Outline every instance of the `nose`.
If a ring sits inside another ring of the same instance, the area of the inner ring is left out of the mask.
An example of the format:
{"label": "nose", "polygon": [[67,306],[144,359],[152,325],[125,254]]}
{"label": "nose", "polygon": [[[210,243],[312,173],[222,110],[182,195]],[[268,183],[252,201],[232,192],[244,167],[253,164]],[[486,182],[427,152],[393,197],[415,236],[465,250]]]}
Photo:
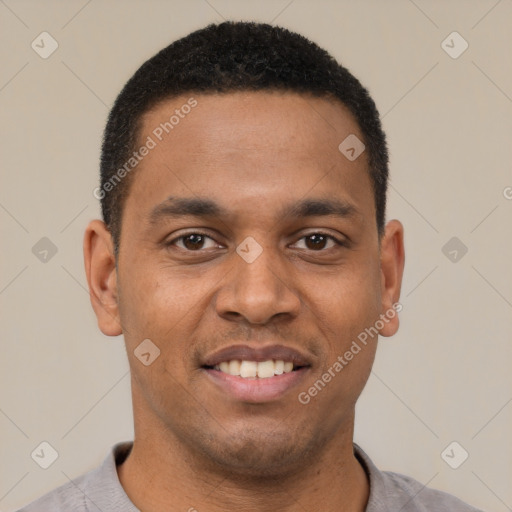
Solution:
{"label": "nose", "polygon": [[222,317],[229,320],[243,320],[251,324],[268,324],[274,317],[281,316],[296,317],[300,310],[301,301],[291,281],[291,273],[286,270],[286,263],[282,261],[267,247],[254,262],[249,263],[236,253],[233,254],[233,263],[234,267],[227,275],[223,286],[218,292],[216,298],[216,311]]}

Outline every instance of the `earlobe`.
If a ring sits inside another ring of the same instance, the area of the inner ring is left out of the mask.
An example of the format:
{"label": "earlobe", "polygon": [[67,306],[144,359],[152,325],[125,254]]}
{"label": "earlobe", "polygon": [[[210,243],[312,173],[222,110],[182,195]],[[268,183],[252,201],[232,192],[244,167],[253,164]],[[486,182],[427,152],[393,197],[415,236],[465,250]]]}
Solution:
{"label": "earlobe", "polygon": [[385,336],[392,336],[397,332],[399,325],[398,313],[401,309],[399,302],[405,260],[404,241],[404,234],[403,225],[397,220],[391,220],[386,225],[385,231],[381,243],[381,256],[380,260],[381,268],[381,288],[382,306],[381,317],[385,316],[384,326],[380,331],[380,335]]}
{"label": "earlobe", "polygon": [[84,261],[91,303],[97,318],[99,328],[106,336],[117,336],[122,334],[122,330],[119,317],[117,285],[117,276],[112,238],[105,224],[99,220],[92,220],[87,227],[84,236]]}

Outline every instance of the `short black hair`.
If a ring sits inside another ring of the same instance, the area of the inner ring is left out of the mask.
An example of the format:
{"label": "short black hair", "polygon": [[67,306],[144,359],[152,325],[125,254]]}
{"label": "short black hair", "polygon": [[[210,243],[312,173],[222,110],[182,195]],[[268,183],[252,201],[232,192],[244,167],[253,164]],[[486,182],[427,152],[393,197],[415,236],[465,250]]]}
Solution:
{"label": "short black hair", "polygon": [[118,96],[110,112],[103,137],[100,168],[101,186],[94,193],[101,201],[103,219],[112,236],[116,255],[119,251],[123,207],[128,194],[133,172],[126,172],[126,163],[132,157],[139,140],[142,115],[162,101],[188,93],[226,93],[242,91],[287,91],[337,99],[346,106],[357,121],[364,138],[375,201],[377,229],[380,237],[384,231],[388,169],[388,154],[385,136],[375,104],[368,92],[355,77],[326,51],[305,37],[284,28],[261,23],[228,21],[218,24],[211,24],[172,43],[144,63],[127,82]]}

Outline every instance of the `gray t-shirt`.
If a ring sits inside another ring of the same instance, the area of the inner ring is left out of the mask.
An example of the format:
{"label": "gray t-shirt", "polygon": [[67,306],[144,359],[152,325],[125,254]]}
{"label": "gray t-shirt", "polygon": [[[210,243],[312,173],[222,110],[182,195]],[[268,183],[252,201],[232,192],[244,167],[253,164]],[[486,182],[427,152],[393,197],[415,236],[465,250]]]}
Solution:
{"label": "gray t-shirt", "polygon": [[[18,511],[23,512],[140,512],[132,503],[122,487],[117,474],[116,466],[124,461],[131,450],[132,442],[117,443],[99,467],[52,491]],[[366,512],[477,512],[481,511],[444,492],[431,489],[411,478],[400,474],[379,470],[361,448],[354,442],[354,452],[369,477],[370,491]]]}

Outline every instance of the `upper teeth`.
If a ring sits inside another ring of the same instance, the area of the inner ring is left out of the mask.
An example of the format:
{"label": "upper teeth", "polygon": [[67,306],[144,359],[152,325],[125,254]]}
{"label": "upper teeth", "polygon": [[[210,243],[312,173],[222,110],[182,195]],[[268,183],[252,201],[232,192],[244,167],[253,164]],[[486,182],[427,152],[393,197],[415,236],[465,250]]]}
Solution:
{"label": "upper teeth", "polygon": [[240,376],[244,378],[267,378],[293,371],[293,362],[286,362],[282,360],[269,360],[262,362],[258,362],[245,360],[241,361],[237,360],[223,361],[219,364],[214,366],[215,369],[234,376]]}

